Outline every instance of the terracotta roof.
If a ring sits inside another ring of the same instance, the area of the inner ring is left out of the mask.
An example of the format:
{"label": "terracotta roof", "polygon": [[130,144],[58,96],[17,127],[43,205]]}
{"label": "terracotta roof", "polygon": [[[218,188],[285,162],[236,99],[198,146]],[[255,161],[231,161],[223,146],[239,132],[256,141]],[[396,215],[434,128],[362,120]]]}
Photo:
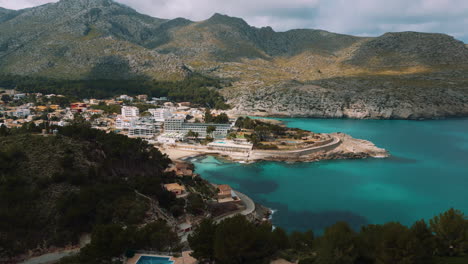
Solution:
{"label": "terracotta roof", "polygon": [[166,184],[163,186],[167,189],[166,190],[170,191],[177,190],[184,190],[185,192],[185,187],[177,183],[172,183],[170,184]]}
{"label": "terracotta roof", "polygon": [[223,184],[225,185],[218,185],[218,190],[219,188],[220,192],[225,192],[229,191],[229,193],[232,189],[229,185]]}

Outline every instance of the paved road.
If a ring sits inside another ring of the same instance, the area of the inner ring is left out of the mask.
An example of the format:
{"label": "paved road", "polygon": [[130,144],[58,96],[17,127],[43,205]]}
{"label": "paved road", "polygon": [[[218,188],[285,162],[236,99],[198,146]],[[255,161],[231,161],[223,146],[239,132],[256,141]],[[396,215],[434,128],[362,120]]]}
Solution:
{"label": "paved road", "polygon": [[253,200],[251,199],[246,195],[237,191],[234,191],[236,194],[243,202],[246,207],[241,213],[243,215],[248,215],[254,212],[255,210],[255,204]]}
{"label": "paved road", "polygon": [[235,212],[231,214],[227,215],[215,220],[216,223],[218,223],[225,219],[233,217],[240,214],[243,215],[248,215],[254,212],[255,210],[255,204],[253,200],[251,199],[246,195],[240,192],[236,191],[234,191],[235,193],[241,200],[245,206],[246,207],[244,210]]}
{"label": "paved road", "polygon": [[78,253],[80,249],[78,248],[79,249],[65,250],[60,252],[52,253],[47,254],[36,257],[31,258],[23,262],[20,262],[20,264],[43,264],[54,263],[58,261],[64,257],[66,257],[74,255]]}

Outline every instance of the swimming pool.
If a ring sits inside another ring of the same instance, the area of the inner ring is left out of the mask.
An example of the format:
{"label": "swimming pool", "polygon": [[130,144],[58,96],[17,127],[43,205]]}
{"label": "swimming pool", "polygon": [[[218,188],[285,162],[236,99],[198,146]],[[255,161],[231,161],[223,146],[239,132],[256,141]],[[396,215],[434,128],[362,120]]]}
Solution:
{"label": "swimming pool", "polygon": [[175,262],[170,260],[170,257],[166,257],[148,256],[141,256],[137,262],[137,264],[172,264]]}

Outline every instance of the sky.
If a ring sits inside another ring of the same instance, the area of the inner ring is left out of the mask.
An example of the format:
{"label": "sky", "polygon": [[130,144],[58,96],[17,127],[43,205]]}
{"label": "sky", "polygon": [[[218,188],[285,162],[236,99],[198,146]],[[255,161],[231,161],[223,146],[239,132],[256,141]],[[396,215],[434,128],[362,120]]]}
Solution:
{"label": "sky", "polygon": [[[258,27],[270,26],[277,31],[283,31],[298,28],[310,28],[327,30],[333,32],[363,36],[377,36],[386,32],[405,31],[413,31],[447,33],[468,44],[468,0],[115,0],[133,8],[141,13],[160,18],[170,18],[182,17],[197,21],[206,19],[215,13],[219,13],[243,18],[251,25]],[[51,2],[57,2],[57,0],[0,0],[0,7],[12,9],[18,9],[35,6]]]}

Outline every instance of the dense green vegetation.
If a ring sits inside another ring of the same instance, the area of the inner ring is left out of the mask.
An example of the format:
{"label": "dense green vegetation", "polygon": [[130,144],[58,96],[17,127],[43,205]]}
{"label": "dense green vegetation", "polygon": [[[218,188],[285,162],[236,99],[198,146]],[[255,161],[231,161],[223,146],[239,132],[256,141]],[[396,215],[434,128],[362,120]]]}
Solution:
{"label": "dense green vegetation", "polygon": [[422,220],[415,223],[410,227],[393,222],[382,225],[371,225],[365,226],[358,232],[351,229],[348,224],[341,222],[327,228],[322,236],[315,237],[312,231],[287,234],[280,228],[273,229],[267,222],[257,225],[250,222],[242,216],[230,218],[216,224],[210,220],[204,220],[189,238],[190,247],[194,250],[193,256],[201,260],[226,264],[267,263],[274,258],[285,258],[292,261],[299,260],[299,264],[395,264],[468,263],[468,218],[460,211],[451,209],[429,220],[429,224]]}
{"label": "dense green vegetation", "polygon": [[101,102],[97,105],[92,105],[91,108],[93,109],[102,110],[105,112],[103,113],[111,114],[115,113],[120,114],[121,112],[121,106],[116,104],[112,105],[108,105],[103,102]]}
{"label": "dense green vegetation", "polygon": [[[59,129],[58,135],[45,137],[39,134],[40,128],[31,123],[19,129],[0,128],[0,258],[12,256],[37,247],[62,246],[71,243],[76,243],[81,234],[93,231],[93,241],[86,257],[93,259],[94,238],[100,234],[99,227],[105,230],[139,225],[145,218],[150,205],[148,200],[135,192],[135,190],[159,202],[160,206],[170,211],[180,203],[173,194],[162,189],[162,183],[170,182],[171,177],[163,172],[171,161],[156,149],[139,139],[131,139],[121,135],[94,130],[83,124],[77,124]],[[172,249],[178,240],[166,240],[164,245],[154,246],[144,242],[143,238],[126,236],[125,248],[135,245],[139,248],[153,248],[159,250]],[[160,224],[155,227],[155,237],[159,231],[166,236],[172,236]],[[141,234],[152,234],[145,231]],[[196,204],[193,210],[197,210]]]}
{"label": "dense green vegetation", "polygon": [[273,138],[277,138],[278,136],[282,136],[286,135],[287,128],[283,126],[278,125],[265,122],[258,120],[252,119],[248,117],[239,117],[234,125],[240,130],[238,131],[245,130],[252,131],[252,133],[245,136],[249,141],[253,143],[255,148],[262,149],[277,149],[277,147],[273,145],[266,145],[261,143],[261,141],[266,141]]}
{"label": "dense green vegetation", "polygon": [[222,124],[226,124],[230,123],[228,115],[226,113],[222,113],[216,116],[213,116],[209,108],[205,110],[204,119],[205,123],[211,123]]}
{"label": "dense green vegetation", "polygon": [[84,247],[77,256],[66,258],[60,262],[64,264],[99,263],[109,263],[114,258],[120,257],[124,254],[130,258],[134,253],[134,249],[146,250],[164,252],[176,251],[181,249],[177,235],[172,229],[168,227],[166,223],[159,220],[148,224],[143,227],[139,228],[135,226],[125,227],[121,225],[117,224],[100,225],[95,227],[91,236],[91,243]]}
{"label": "dense green vegetation", "polygon": [[224,99],[217,90],[221,87],[220,81],[199,75],[194,75],[184,80],[171,82],[167,81],[156,81],[147,79],[129,80],[65,80],[51,79],[36,77],[29,77],[2,75],[0,78],[0,87],[19,90],[24,92],[50,94],[59,94],[74,98],[94,98],[101,99],[108,98],[123,94],[131,95],[146,94],[152,97],[167,97],[171,100],[180,102],[185,101],[205,107],[220,109],[225,109],[229,108]]}

